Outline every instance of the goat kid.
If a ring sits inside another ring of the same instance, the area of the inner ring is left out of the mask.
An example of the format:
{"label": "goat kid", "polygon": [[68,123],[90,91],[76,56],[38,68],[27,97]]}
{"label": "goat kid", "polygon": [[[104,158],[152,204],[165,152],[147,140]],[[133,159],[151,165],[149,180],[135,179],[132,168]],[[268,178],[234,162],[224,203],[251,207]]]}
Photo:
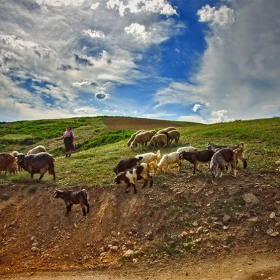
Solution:
{"label": "goat kid", "polygon": [[215,178],[219,175],[221,177],[222,177],[224,169],[227,164],[229,165],[230,171],[233,170],[233,176],[236,177],[236,164],[233,150],[228,148],[224,148],[216,152],[213,156],[210,163],[210,170],[213,177],[214,178]]}
{"label": "goat kid", "polygon": [[[75,191],[69,190],[63,191],[59,190],[55,190],[54,193],[54,198],[59,198],[63,199],[66,205],[66,216],[70,212],[73,204],[80,204],[81,207],[83,212],[83,216],[86,216],[86,213],[89,213],[90,205],[89,207],[88,199],[88,195],[86,190],[84,188],[83,190],[79,190]],[[86,210],[85,208],[87,208],[87,212]]]}

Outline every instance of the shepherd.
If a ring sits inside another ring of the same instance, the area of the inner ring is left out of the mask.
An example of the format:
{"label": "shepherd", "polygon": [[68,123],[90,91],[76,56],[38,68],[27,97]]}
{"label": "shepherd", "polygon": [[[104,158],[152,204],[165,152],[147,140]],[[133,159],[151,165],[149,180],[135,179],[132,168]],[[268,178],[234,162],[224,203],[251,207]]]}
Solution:
{"label": "shepherd", "polygon": [[66,130],[61,137],[56,140],[64,139],[65,151],[65,157],[70,157],[75,148],[74,145],[74,133],[72,129],[69,125],[66,126]]}

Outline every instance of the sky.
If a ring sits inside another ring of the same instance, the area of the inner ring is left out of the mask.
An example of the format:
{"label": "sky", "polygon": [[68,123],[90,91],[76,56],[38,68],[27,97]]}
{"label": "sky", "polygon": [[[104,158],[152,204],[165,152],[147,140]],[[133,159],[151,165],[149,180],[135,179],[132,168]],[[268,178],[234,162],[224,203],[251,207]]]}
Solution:
{"label": "sky", "polygon": [[120,116],[194,122],[209,124],[213,123],[276,117],[280,117],[280,0],[274,0],[117,0],[10,0],[0,2],[0,121],[10,122],[24,120],[67,118],[86,116]]}

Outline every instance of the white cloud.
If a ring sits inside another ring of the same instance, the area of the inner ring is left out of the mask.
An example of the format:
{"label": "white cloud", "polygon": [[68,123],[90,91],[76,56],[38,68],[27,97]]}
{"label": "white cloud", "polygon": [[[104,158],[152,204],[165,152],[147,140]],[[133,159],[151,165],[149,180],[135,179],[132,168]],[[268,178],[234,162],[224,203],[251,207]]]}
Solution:
{"label": "white cloud", "polygon": [[114,9],[118,10],[120,15],[123,16],[125,15],[126,11],[131,13],[135,13],[148,12],[160,14],[168,16],[177,15],[178,15],[175,9],[165,0],[138,0],[128,1],[126,5],[125,6],[124,1],[116,0],[110,0],[108,1],[107,2],[107,8],[110,9]]}
{"label": "white cloud", "polygon": [[39,4],[46,4],[52,6],[69,6],[67,5],[79,6],[83,4],[84,2],[84,0],[34,0]]}
{"label": "white cloud", "polygon": [[202,106],[199,104],[195,104],[192,109],[192,111],[197,112]]}
{"label": "white cloud", "polygon": [[145,26],[137,23],[132,23],[131,25],[124,28],[125,33],[130,34],[137,40],[135,41],[140,41],[144,42],[146,41],[149,34],[145,31]]}
{"label": "white cloud", "polygon": [[197,13],[199,16],[199,21],[204,22],[210,22],[210,24],[217,24],[221,26],[233,23],[235,19],[235,14],[234,10],[231,9],[224,5],[217,9],[214,7],[211,8],[209,5],[206,5],[200,9]]}
{"label": "white cloud", "polygon": [[99,30],[96,30],[98,31],[87,29],[89,30],[83,30],[81,33],[84,35],[94,38],[104,38],[105,36],[103,32]]}
{"label": "white cloud", "polygon": [[186,116],[180,116],[178,119],[178,121],[192,122],[199,123],[206,123],[206,122],[201,116],[197,115],[190,115]]}

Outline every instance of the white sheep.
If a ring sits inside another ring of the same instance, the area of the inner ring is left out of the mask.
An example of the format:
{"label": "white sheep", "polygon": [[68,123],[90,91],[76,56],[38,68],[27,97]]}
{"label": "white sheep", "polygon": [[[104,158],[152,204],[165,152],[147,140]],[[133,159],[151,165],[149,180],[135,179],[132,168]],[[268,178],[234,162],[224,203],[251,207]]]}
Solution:
{"label": "white sheep", "polygon": [[44,146],[40,145],[38,146],[37,146],[27,152],[27,155],[33,154],[37,154],[41,152],[46,152],[46,148]]}
{"label": "white sheep", "polygon": [[177,149],[177,153],[178,151],[179,153],[183,151],[188,152],[197,151],[197,148],[196,148],[192,146],[188,146],[184,147],[181,147]]}
{"label": "white sheep", "polygon": [[130,139],[128,140],[127,145],[130,147],[131,144],[134,139],[135,139],[136,135],[138,135],[138,134],[143,132],[146,130],[138,130],[138,131],[131,135]]}
{"label": "white sheep", "polygon": [[166,147],[167,145],[167,136],[164,134],[157,134],[153,136],[150,141],[148,146],[151,147],[155,147],[159,145],[163,145],[163,147]]}
{"label": "white sheep", "polygon": [[180,153],[178,152],[171,152],[171,153],[164,155],[161,159],[159,163],[158,165],[157,163],[157,168],[159,168],[163,172],[165,167],[167,171],[169,167],[172,164],[177,164],[178,166],[178,172],[182,171],[181,170],[181,162],[179,156]]}
{"label": "white sheep", "polygon": [[158,150],[157,153],[155,153],[151,152],[138,155],[135,156],[135,158],[143,158],[140,161],[140,163],[145,163],[150,164],[150,162],[154,170],[154,174],[156,171],[157,167],[157,163],[160,158],[161,154],[160,155],[160,150]]}
{"label": "white sheep", "polygon": [[139,144],[143,145],[141,146],[147,145],[147,144],[151,139],[154,135],[154,132],[150,131],[147,131],[140,133],[136,135],[136,136],[132,142],[130,146],[130,147],[134,152],[134,148]]}
{"label": "white sheep", "polygon": [[173,130],[177,130],[176,129],[175,127],[169,127],[162,129],[156,133],[168,132]]}

